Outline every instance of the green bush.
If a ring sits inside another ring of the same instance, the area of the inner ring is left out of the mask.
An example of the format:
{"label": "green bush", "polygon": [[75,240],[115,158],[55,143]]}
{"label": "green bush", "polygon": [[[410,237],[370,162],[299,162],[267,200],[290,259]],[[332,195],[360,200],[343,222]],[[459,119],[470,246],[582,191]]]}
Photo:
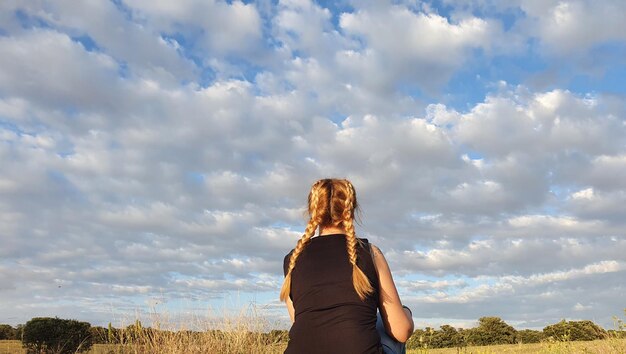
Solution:
{"label": "green bush", "polygon": [[410,350],[414,349],[427,348],[433,348],[432,343],[433,335],[437,331],[430,327],[423,329],[416,329],[406,343],[406,348]]}
{"label": "green bush", "polygon": [[479,320],[479,327],[469,329],[464,332],[466,343],[473,345],[486,345],[507,344],[511,344],[515,343],[516,335],[517,331],[511,326],[498,317],[481,317]]}
{"label": "green bush", "polygon": [[464,340],[455,328],[448,325],[444,325],[439,328],[441,329],[434,332],[431,341],[432,348],[443,348],[460,347],[464,345]]}
{"label": "green bush", "polygon": [[541,342],[544,338],[544,335],[542,331],[533,330],[529,329],[526,329],[522,330],[518,330],[516,336],[516,342],[519,343],[525,344],[532,343],[537,343]]}
{"label": "green bush", "polygon": [[92,339],[92,343],[95,344],[107,344],[108,334],[108,329],[100,326],[94,326],[89,329],[90,335]]}
{"label": "green bush", "polygon": [[11,326],[7,324],[0,324],[0,340],[13,340],[17,338],[17,330],[15,329]]}
{"label": "green bush", "polygon": [[28,353],[45,353],[66,354],[87,351],[92,347],[92,341],[90,333],[90,324],[86,322],[81,322],[74,320],[68,320],[56,318],[34,318],[27,322],[23,328],[22,343]]}
{"label": "green bush", "polygon": [[555,324],[544,327],[543,332],[545,337],[551,337],[557,340],[580,341],[589,341],[599,339],[603,339],[607,337],[607,332],[602,328],[591,321],[587,320],[581,321],[567,321],[563,320]]}
{"label": "green bush", "polygon": [[23,332],[24,324],[18,324],[15,330],[15,339],[18,340],[22,340],[23,334]]}

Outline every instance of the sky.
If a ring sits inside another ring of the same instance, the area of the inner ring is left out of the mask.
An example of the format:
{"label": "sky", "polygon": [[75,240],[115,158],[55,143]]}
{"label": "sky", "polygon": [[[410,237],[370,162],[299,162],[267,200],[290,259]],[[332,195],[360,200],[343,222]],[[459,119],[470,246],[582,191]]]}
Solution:
{"label": "sky", "polygon": [[539,329],[562,320],[589,320],[613,329],[612,316],[624,316],[626,285],[626,64],[626,1],[570,0],[308,1],[124,0],[78,1],[0,1],[0,323],[19,324],[39,315],[72,318],[102,325],[161,315],[174,322],[191,318],[213,318],[254,309],[278,329],[290,327],[286,308],[278,300],[284,256],[294,247],[306,224],[305,207],[309,186],[322,177],[348,178],[354,183],[363,214],[356,233],[380,247],[389,263],[403,303],[412,308],[417,328],[447,324],[468,329],[482,316],[498,316],[515,327]]}

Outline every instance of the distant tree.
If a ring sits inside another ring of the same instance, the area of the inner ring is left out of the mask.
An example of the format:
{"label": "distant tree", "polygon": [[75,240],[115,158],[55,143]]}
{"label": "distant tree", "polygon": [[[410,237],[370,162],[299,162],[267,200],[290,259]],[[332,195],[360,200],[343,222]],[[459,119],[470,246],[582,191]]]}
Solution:
{"label": "distant tree", "polygon": [[603,339],[607,337],[607,332],[602,328],[591,321],[587,320],[579,321],[569,321],[563,320],[555,324],[544,327],[543,332],[545,337],[551,337],[558,340],[585,341],[589,341],[599,339]]}
{"label": "distant tree", "polygon": [[18,324],[15,330],[15,339],[18,340],[22,340],[24,327],[24,324]]}
{"label": "distant tree", "polygon": [[434,335],[436,331],[432,327],[427,327],[424,329],[416,329],[406,343],[406,348],[410,349],[433,348],[432,344],[432,340]]}
{"label": "distant tree", "polygon": [[13,340],[17,338],[17,333],[16,329],[11,326],[12,325],[4,324],[0,324],[0,340]]}
{"label": "distant tree", "polygon": [[589,320],[584,320],[582,321],[574,321],[574,334],[578,339],[574,340],[590,340],[603,339],[607,338],[607,334],[606,330],[601,327],[593,322]]}
{"label": "distant tree", "polygon": [[470,329],[457,328],[447,325],[442,325],[438,331],[428,326],[424,329],[416,329],[406,343],[407,349],[412,349],[463,347],[470,345],[485,345],[527,343],[537,343],[549,337],[559,340],[588,340],[603,339],[608,337],[615,338],[626,338],[626,327],[621,319],[615,318],[617,330],[606,331],[591,321],[563,321],[546,327],[541,331],[527,329],[518,331],[498,317],[481,317],[478,322],[478,326]]}
{"label": "distant tree", "polygon": [[461,339],[462,343],[462,346],[466,346],[470,344],[470,337],[473,333],[473,329],[467,329],[459,328],[457,331],[458,334]]}
{"label": "distant tree", "polygon": [[79,352],[88,351],[92,345],[91,336],[89,330],[91,326],[86,322],[81,322],[74,320],[68,320],[56,318],[33,318],[24,325],[23,331],[22,342],[28,353],[35,353],[39,354],[44,353],[67,354]]}
{"label": "distant tree", "polygon": [[442,325],[438,331],[430,327],[415,330],[409,339],[406,343],[407,349],[441,348],[454,347],[462,347],[466,345],[463,336],[454,327],[447,325]]}
{"label": "distant tree", "polygon": [[523,329],[525,330],[518,330],[516,336],[516,342],[525,344],[530,343],[537,343],[541,342],[544,338],[544,335],[542,331],[527,329]]}
{"label": "distant tree", "polygon": [[440,348],[455,348],[462,347],[466,346],[465,340],[458,331],[454,327],[447,325],[442,325],[434,338],[440,337]]}
{"label": "distant tree", "polygon": [[517,331],[511,326],[498,317],[480,317],[478,327],[466,330],[466,339],[468,344],[479,345],[510,344],[514,344]]}

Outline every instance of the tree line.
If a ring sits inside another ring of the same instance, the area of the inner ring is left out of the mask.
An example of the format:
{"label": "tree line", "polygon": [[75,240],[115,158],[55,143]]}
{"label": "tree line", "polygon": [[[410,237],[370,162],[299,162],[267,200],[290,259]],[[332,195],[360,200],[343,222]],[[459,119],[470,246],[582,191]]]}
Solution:
{"label": "tree line", "polygon": [[617,330],[606,330],[589,320],[575,321],[569,321],[563,320],[557,323],[546,326],[541,331],[528,329],[517,330],[498,317],[480,317],[477,327],[466,329],[453,327],[445,324],[438,329],[428,327],[424,329],[416,329],[407,343],[407,349],[430,348],[443,348],[505,344],[528,343],[538,343],[549,339],[559,341],[589,341],[613,337],[626,338],[626,332],[620,322]]}
{"label": "tree line", "polygon": [[[542,331],[529,329],[517,330],[498,317],[480,317],[477,327],[466,329],[444,325],[437,329],[431,328],[417,329],[407,342],[407,349],[461,347],[468,346],[525,343],[535,343],[550,339],[561,341],[586,341],[609,338],[626,338],[626,330],[621,320],[617,320],[617,330],[606,330],[591,321],[562,321],[545,327]],[[38,317],[16,327],[0,323],[0,340],[21,340],[28,353],[74,353],[87,351],[95,344],[121,344],[145,340],[165,334],[169,331],[145,327],[138,321],[124,328],[115,328],[109,323],[108,327],[92,326],[87,322],[47,317]],[[267,333],[249,333],[250,336],[261,336],[262,342],[269,344],[284,343],[288,341],[288,330],[273,330]],[[227,333],[219,330],[210,330],[214,336],[228,338]],[[206,332],[186,331],[188,336],[199,336]]]}

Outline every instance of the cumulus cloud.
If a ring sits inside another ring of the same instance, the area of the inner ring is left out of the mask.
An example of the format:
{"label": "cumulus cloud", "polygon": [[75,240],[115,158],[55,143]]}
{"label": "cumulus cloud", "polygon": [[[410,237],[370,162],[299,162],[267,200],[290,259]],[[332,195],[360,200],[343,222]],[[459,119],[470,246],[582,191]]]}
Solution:
{"label": "cumulus cloud", "polygon": [[513,18],[512,28],[509,32],[509,38],[528,38],[537,39],[541,46],[540,50],[547,55],[555,55],[562,57],[582,54],[602,45],[619,43],[623,44],[626,38],[624,34],[624,25],[619,16],[624,10],[624,3],[617,0],[607,1],[600,6],[589,0],[570,0],[566,1],[550,0],[544,1],[522,0],[499,1],[485,0],[470,0],[452,1],[448,0],[443,2],[452,7],[453,14],[457,16],[478,11],[489,14],[506,13]]}
{"label": "cumulus cloud", "polygon": [[[487,67],[513,58],[503,42],[528,35],[520,22],[505,29],[502,18],[476,15],[459,7],[449,15],[424,5],[357,3],[342,12],[310,1],[282,1],[277,4],[230,2],[124,2],[76,5],[64,2],[3,3],[0,18],[0,167],[0,300],[11,309],[0,322],[21,323],[36,315],[71,316],[104,324],[116,313],[127,313],[157,301],[167,309],[181,308],[179,300],[188,298],[194,310],[218,304],[234,292],[266,305],[268,316],[279,321],[288,318],[276,298],[282,279],[282,259],[301,235],[307,190],[316,179],[329,176],[348,177],[355,183],[364,219],[357,231],[382,249],[390,263],[402,295],[417,311],[420,323],[463,323],[493,313],[522,326],[537,327],[573,314],[607,324],[621,310],[614,295],[623,292],[626,152],[623,97],[602,92],[582,92],[565,87],[535,91],[519,82],[485,84],[489,92],[463,106],[449,103],[445,85],[469,84],[456,77],[459,72],[477,70],[476,76],[488,74],[475,63],[485,59]],[[594,44],[615,39],[614,26],[583,44],[592,52]],[[542,11],[517,2],[528,15],[527,21],[542,21]],[[574,16],[583,2],[570,2]],[[545,3],[547,14],[558,4]],[[562,36],[541,41],[565,41]],[[555,51],[573,50],[564,44]]]}
{"label": "cumulus cloud", "polygon": [[[15,98],[27,98],[33,103],[53,108],[68,106],[74,106],[80,109],[119,101],[123,101],[116,89],[118,88],[117,65],[107,54],[87,53],[81,45],[73,41],[65,34],[39,29],[11,37],[2,37],[0,44],[3,70],[0,74],[0,88],[5,96],[13,98],[12,104],[18,103]],[[59,68],[59,70],[50,70],[50,68]],[[3,105],[8,106],[12,103],[8,102]]]}
{"label": "cumulus cloud", "polygon": [[[182,32],[194,39],[194,44],[202,50],[198,54],[205,52],[222,55],[235,54],[251,54],[261,45],[262,37],[262,21],[259,12],[254,4],[248,4],[238,1],[230,3],[219,1],[198,1],[192,0],[173,3],[166,1],[156,1],[132,0],[124,3],[129,7],[130,12],[139,18],[144,19],[158,30],[173,35]],[[185,44],[177,43],[182,46]]]}
{"label": "cumulus cloud", "polygon": [[[39,21],[65,32],[73,38],[78,38],[85,47],[91,51],[101,51],[105,52],[118,62],[131,68],[133,74],[147,76],[154,80],[165,82],[177,82],[190,79],[192,74],[193,66],[192,62],[181,57],[177,52],[176,43],[169,42],[157,33],[153,32],[150,27],[127,21],[125,14],[113,2],[100,2],[76,4],[68,1],[54,2],[41,1],[14,7],[10,10],[29,21]],[[42,51],[50,50],[44,47]],[[40,57],[45,59],[45,54]]]}
{"label": "cumulus cloud", "polygon": [[447,81],[455,70],[465,62],[473,49],[489,50],[493,37],[498,35],[501,30],[497,23],[474,17],[465,19],[453,24],[446,18],[434,13],[415,12],[403,6],[390,5],[378,7],[361,9],[354,13],[343,13],[340,22],[341,29],[349,35],[361,39],[365,44],[365,48],[356,52],[352,51],[343,52],[341,56],[349,56],[350,61],[346,60],[360,72],[373,73],[362,78],[362,84],[381,92],[394,90],[398,84],[418,84],[420,89],[433,90]]}
{"label": "cumulus cloud", "polygon": [[[409,296],[408,300],[415,312],[417,317],[422,318],[424,312],[446,318],[469,319],[483,316],[485,310],[493,315],[507,314],[502,318],[518,328],[524,327],[541,329],[547,323],[554,323],[560,320],[558,312],[554,306],[568,306],[570,311],[569,318],[576,319],[583,319],[592,317],[594,313],[609,311],[620,306],[616,297],[611,295],[623,290],[624,286],[619,280],[624,274],[624,263],[616,261],[604,261],[599,263],[589,264],[584,267],[549,273],[537,274],[529,277],[509,276],[498,278],[483,278],[481,285],[465,288],[452,295],[442,292],[420,296]],[[598,282],[612,282],[606,294],[595,292]],[[587,306],[576,301],[586,292],[591,292],[585,299]]]}
{"label": "cumulus cloud", "polygon": [[626,9],[624,3],[620,1],[609,1],[601,6],[591,1],[584,1],[548,1],[544,2],[526,1],[520,1],[519,5],[529,17],[529,31],[540,39],[547,52],[562,55],[566,55],[588,50],[595,46],[610,42],[624,42],[626,38],[624,30],[624,25],[619,16]]}

